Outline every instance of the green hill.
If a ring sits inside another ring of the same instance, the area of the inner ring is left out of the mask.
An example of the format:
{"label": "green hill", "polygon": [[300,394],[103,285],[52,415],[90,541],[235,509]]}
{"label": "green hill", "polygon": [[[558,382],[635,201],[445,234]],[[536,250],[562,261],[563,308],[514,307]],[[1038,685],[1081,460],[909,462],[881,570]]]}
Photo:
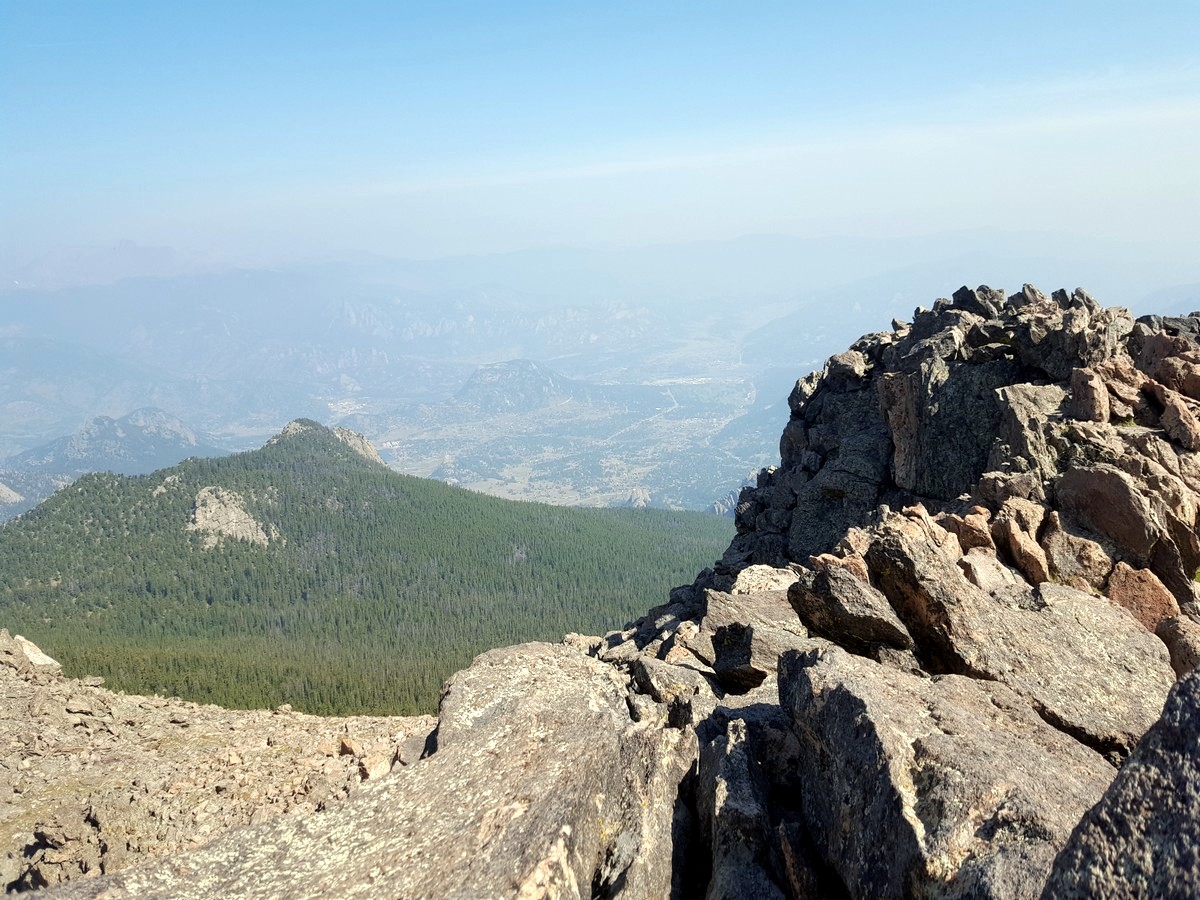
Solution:
{"label": "green hill", "polygon": [[442,680],[485,648],[533,639],[555,640],[568,631],[595,633],[620,626],[719,556],[730,538],[730,520],[694,513],[566,508],[501,500],[392,472],[323,426],[301,420],[260,450],[218,459],[194,459],[147,476],[88,475],[26,515],[0,526],[0,624],[31,638],[63,663],[69,675],[102,674],[114,689],[167,694],[243,708],[288,704],[313,713],[407,713],[433,711]]}

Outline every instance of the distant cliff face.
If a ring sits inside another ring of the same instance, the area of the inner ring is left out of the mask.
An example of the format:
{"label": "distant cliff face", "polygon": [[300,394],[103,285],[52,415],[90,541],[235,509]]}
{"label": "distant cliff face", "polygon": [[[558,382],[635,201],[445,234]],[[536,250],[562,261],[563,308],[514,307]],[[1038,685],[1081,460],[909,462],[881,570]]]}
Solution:
{"label": "distant cliff face", "polygon": [[766,897],[941,897],[1200,896],[1194,869],[1200,819],[1185,799],[1200,796],[1198,719],[1200,622],[1194,578],[1200,563],[1200,318],[1134,320],[1123,310],[1103,309],[1083,291],[1046,296],[1028,285],[1015,294],[965,288],[885,333],[868,335],[795,385],[778,468],[765,470],[737,502],[738,535],[717,565],[621,632],[490,651],[448,681],[430,754],[380,785],[380,793],[304,819],[281,819],[229,836],[165,863],[66,886],[61,896],[257,896]]}

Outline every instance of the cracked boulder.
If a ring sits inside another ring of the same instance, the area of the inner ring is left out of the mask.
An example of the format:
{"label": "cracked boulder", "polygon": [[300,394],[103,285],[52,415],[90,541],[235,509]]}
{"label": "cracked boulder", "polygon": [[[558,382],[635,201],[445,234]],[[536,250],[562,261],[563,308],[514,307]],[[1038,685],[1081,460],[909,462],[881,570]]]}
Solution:
{"label": "cracked boulder", "polygon": [[803,622],[815,633],[853,649],[879,643],[902,649],[912,649],[913,641],[907,630],[889,604],[884,595],[843,568],[831,566],[815,573],[805,571],[800,574],[799,580],[788,589],[788,600]]}
{"label": "cracked boulder", "polygon": [[699,812],[712,857],[712,875],[706,895],[707,900],[740,900],[751,897],[761,900],[784,900],[785,896],[770,874],[770,849],[773,837],[769,814],[768,785],[750,745],[747,722],[734,718],[727,721],[725,731],[703,749],[699,763]]}
{"label": "cracked boulder", "polygon": [[866,555],[871,573],[917,642],[917,654],[933,670],[999,681],[1029,700],[1043,717],[1076,738],[1120,760],[1155,721],[1174,678],[1165,646],[1124,610],[1107,600],[1049,583],[1026,595],[1022,604],[992,596],[969,582],[959,567],[926,539],[918,521],[895,515],[884,524]]}
{"label": "cracked boulder", "polygon": [[1023,699],[1002,684],[956,676],[923,678],[888,670],[882,678],[880,665],[837,649],[787,654],[781,663],[780,703],[793,719],[804,752],[800,756],[804,825],[851,898],[1037,898],[1054,860],[1081,815],[1100,797],[1114,775],[1111,766],[1099,755],[1046,724]]}
{"label": "cracked boulder", "polygon": [[61,665],[30,641],[21,635],[11,636],[7,630],[0,628],[0,665],[6,666],[14,670],[18,675],[33,674],[44,676],[56,676],[62,673]]}
{"label": "cracked boulder", "polygon": [[748,594],[728,594],[712,590],[705,590],[706,606],[697,632],[679,640],[700,660],[712,667],[717,679],[726,690],[744,692],[758,686],[776,671],[779,654],[790,649],[807,649],[815,645],[813,640],[788,601],[787,592],[777,591]]}

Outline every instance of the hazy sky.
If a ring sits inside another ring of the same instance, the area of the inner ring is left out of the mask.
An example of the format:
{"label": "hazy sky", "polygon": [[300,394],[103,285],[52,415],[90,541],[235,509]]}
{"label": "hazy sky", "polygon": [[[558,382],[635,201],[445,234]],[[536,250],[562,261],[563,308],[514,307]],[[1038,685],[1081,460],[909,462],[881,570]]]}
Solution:
{"label": "hazy sky", "polygon": [[887,236],[923,234],[986,225],[1185,247],[1200,245],[1200,3],[945,2],[633,3],[173,2],[0,0],[0,245],[12,263],[75,245],[109,245],[122,240],[174,247],[183,257],[248,262],[369,254],[416,257],[560,245],[633,244],[758,234]]}

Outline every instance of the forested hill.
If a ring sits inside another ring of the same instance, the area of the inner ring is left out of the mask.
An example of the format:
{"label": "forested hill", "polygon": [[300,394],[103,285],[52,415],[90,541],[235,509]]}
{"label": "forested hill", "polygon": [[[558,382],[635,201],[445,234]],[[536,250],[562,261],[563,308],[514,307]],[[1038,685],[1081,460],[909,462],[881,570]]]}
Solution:
{"label": "forested hill", "polygon": [[62,662],[70,675],[101,674],[114,689],[169,694],[232,706],[274,706],[285,702],[310,712],[410,713],[433,710],[441,682],[484,648],[534,639],[558,640],[565,631],[603,632],[664,600],[670,587],[687,581],[721,554],[731,535],[729,520],[701,514],[648,510],[579,509],[506,501],[394,473],[376,461],[367,442],[301,419],[258,451],[214,459],[196,459],[144,476],[88,475],[29,513],[0,527],[0,625],[25,634]]}

